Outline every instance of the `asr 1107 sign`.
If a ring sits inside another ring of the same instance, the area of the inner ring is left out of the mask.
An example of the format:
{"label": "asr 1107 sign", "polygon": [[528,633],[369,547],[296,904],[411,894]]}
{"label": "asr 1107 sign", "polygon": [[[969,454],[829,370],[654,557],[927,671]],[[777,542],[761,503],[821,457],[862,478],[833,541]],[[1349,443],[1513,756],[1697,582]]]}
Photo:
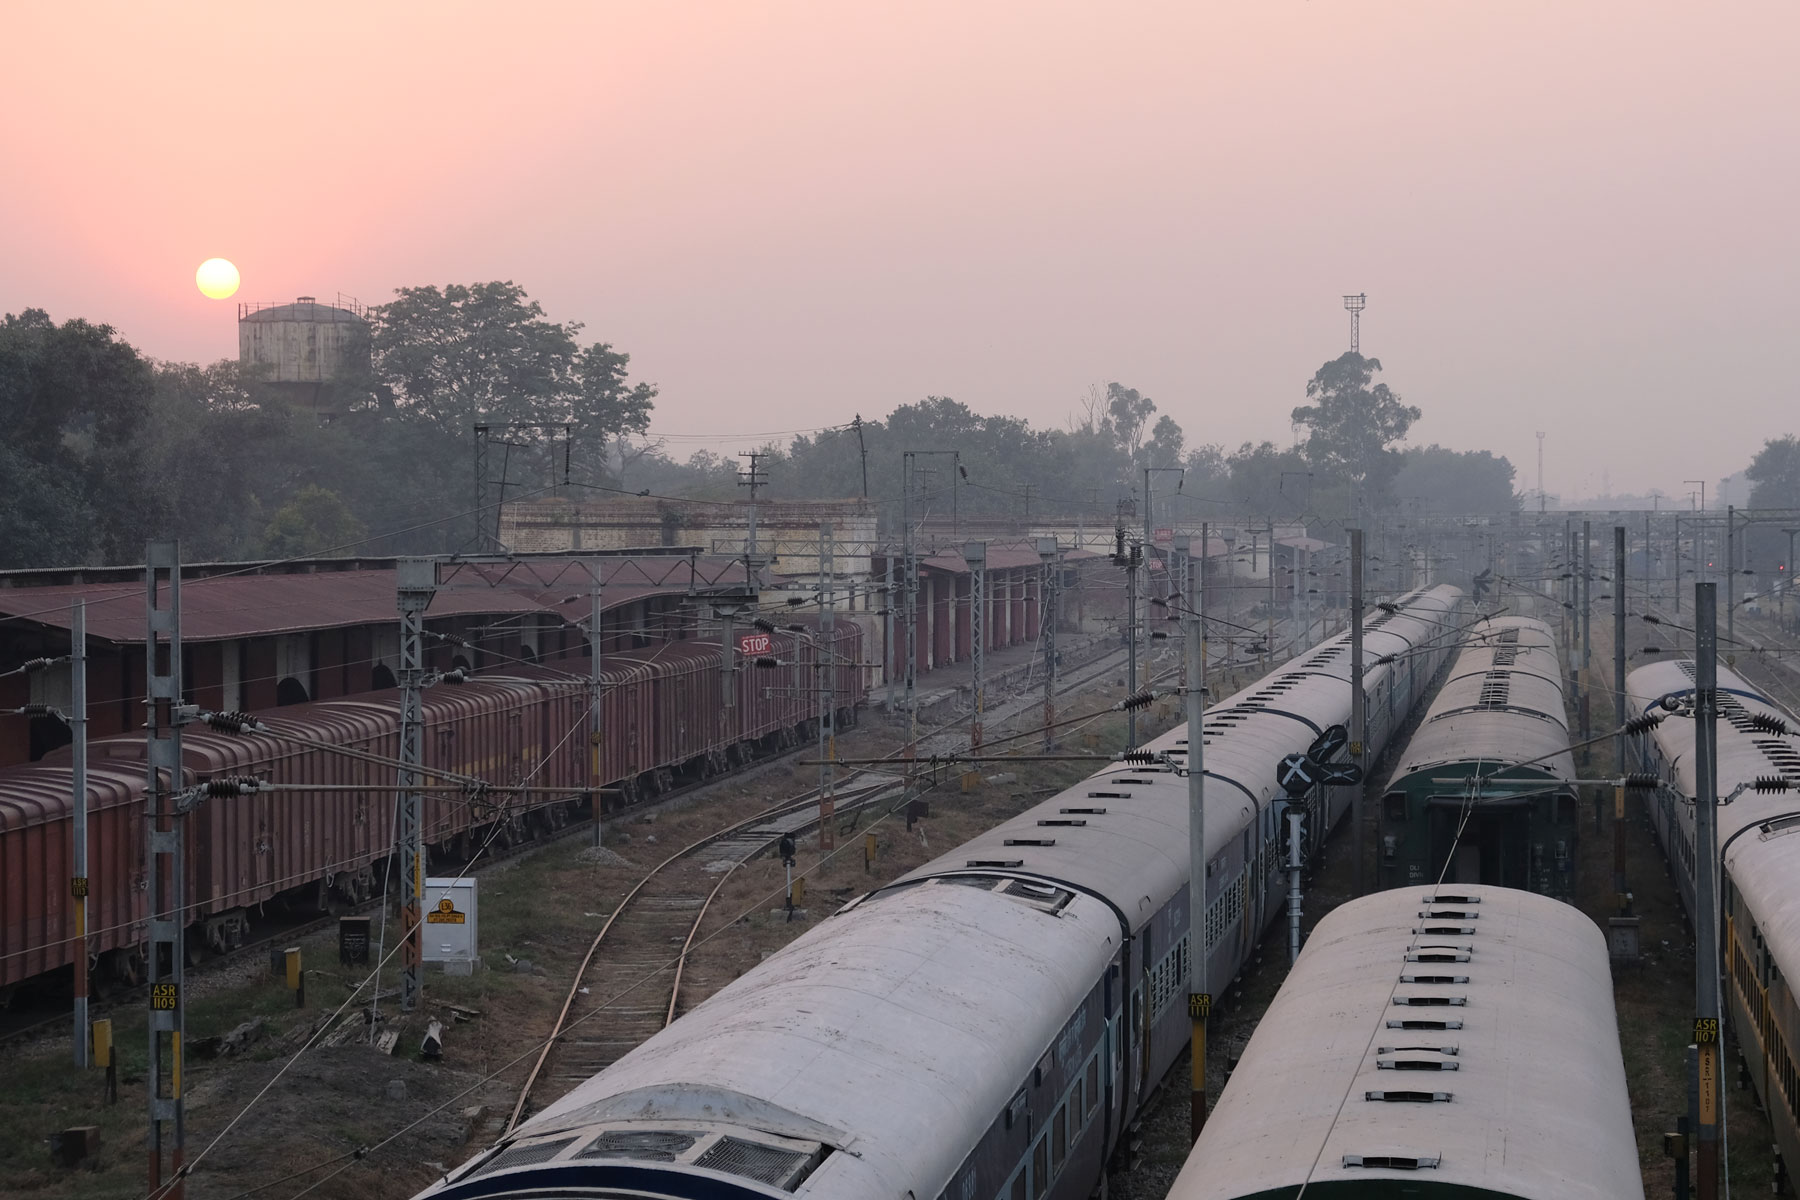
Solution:
{"label": "asr 1107 sign", "polygon": [[738,650],[745,655],[766,655],[770,653],[772,648],[772,639],[770,635],[762,633],[746,633],[739,636],[738,643]]}

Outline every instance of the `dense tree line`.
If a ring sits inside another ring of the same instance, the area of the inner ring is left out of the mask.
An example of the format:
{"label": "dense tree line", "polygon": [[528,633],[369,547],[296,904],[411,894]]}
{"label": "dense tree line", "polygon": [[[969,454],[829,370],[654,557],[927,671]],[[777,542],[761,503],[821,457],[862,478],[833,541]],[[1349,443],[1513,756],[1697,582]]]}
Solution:
{"label": "dense tree line", "polygon": [[188,561],[300,556],[327,552],[379,554],[456,550],[471,540],[473,519],[455,517],[472,505],[471,424],[492,421],[501,447],[495,467],[510,479],[549,480],[552,454],[546,436],[508,437],[514,422],[568,427],[583,462],[599,467],[610,438],[647,428],[657,389],[629,378],[629,357],[605,343],[580,343],[580,324],[551,322],[518,286],[502,283],[400,289],[392,303],[369,309],[369,363],[336,383],[330,419],[290,403],[231,359],[203,366],[149,360],[107,326],[72,318],[59,325],[38,309],[0,320],[0,420],[11,434],[0,446],[0,568],[138,562],[149,537],[179,537]]}
{"label": "dense tree line", "polygon": [[[0,567],[139,562],[147,537],[180,537],[188,561],[351,553],[441,552],[467,547],[472,537],[471,425],[486,421],[496,432],[491,474],[511,499],[546,491],[566,470],[595,497],[613,490],[716,500],[741,500],[738,459],[705,450],[677,463],[646,437],[657,388],[629,377],[629,356],[604,342],[582,343],[579,323],[557,323],[512,282],[398,289],[393,302],[369,309],[368,362],[337,382],[328,417],[290,402],[233,360],[204,366],[147,359],[109,327],[29,310],[0,322],[0,419],[11,434],[0,446]],[[1189,519],[1246,515],[1338,520],[1404,505],[1427,512],[1489,512],[1513,506],[1511,464],[1486,452],[1397,448],[1420,413],[1378,381],[1380,361],[1349,353],[1323,365],[1306,386],[1292,444],[1190,445],[1178,418],[1139,390],[1116,382],[1089,390],[1061,428],[1040,428],[1012,415],[983,415],[951,397],[930,396],[884,415],[765,447],[769,498],[899,497],[903,450],[956,450],[918,458],[921,516],[955,506],[971,516],[1113,515],[1117,502],[1136,499],[1151,467],[1161,513]]]}
{"label": "dense tree line", "polygon": [[[900,497],[903,451],[955,450],[961,470],[953,484],[958,511],[975,516],[1089,515],[1110,521],[1119,502],[1141,496],[1145,468],[1155,468],[1151,486],[1183,518],[1248,515],[1340,520],[1397,509],[1442,513],[1489,513],[1516,508],[1511,463],[1486,451],[1462,452],[1439,447],[1396,448],[1420,413],[1377,380],[1380,361],[1349,353],[1322,366],[1304,390],[1309,403],[1293,409],[1292,422],[1306,432],[1287,448],[1271,442],[1246,443],[1231,453],[1216,445],[1189,446],[1180,421],[1139,390],[1115,382],[1086,394],[1063,428],[1039,428],[1011,415],[982,415],[955,399],[934,396],[895,408],[890,414],[763,447],[770,498]],[[706,450],[678,464],[654,444],[622,441],[613,458],[621,488],[665,495],[726,500],[741,498],[738,460]],[[947,512],[951,502],[953,461],[936,454],[918,457],[926,512]],[[1180,468],[1179,481],[1164,468]]]}

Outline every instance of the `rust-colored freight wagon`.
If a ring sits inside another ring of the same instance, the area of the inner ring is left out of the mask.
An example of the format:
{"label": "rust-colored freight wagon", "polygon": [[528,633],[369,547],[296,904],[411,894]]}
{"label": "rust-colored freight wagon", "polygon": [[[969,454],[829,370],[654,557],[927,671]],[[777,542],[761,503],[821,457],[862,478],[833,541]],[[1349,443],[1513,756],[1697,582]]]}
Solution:
{"label": "rust-colored freight wagon", "polygon": [[[394,839],[399,693],[391,690],[340,700],[297,704],[258,714],[265,730],[231,734],[192,724],[183,733],[184,787],[202,780],[252,778],[277,786],[247,795],[205,799],[185,818],[189,944],[220,951],[240,941],[264,905],[277,902],[321,908],[333,901],[358,903],[378,891]],[[422,755],[426,767],[486,783],[486,788],[426,791],[421,809],[426,841],[431,851],[461,858],[492,840],[501,844],[564,824],[593,789],[587,681],[576,660],[575,673],[546,666],[519,666],[424,692]],[[720,646],[715,642],[672,642],[604,659],[599,779],[617,791],[607,805],[631,802],[797,740],[815,717],[810,647],[785,633],[775,637],[775,655],[793,666],[737,672],[738,719],[729,738],[721,730]],[[34,764],[0,770],[0,1001],[21,982],[68,967],[74,961],[69,886],[71,820],[69,751],[65,748]],[[145,742],[129,734],[92,740],[89,747],[90,951],[99,982],[142,978]],[[839,711],[851,713],[862,698],[861,672],[846,664],[837,672]],[[858,662],[861,630],[846,622],[835,637],[841,664]],[[521,786],[554,788],[552,792],[509,792]]]}

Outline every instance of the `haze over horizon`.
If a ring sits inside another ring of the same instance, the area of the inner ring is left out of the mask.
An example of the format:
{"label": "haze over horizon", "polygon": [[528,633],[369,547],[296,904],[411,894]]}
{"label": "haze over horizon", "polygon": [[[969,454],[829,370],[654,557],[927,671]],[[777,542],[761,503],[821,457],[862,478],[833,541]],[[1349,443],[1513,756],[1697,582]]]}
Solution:
{"label": "haze over horizon", "polygon": [[508,15],[470,3],[417,11],[325,5],[293,13],[215,4],[163,9],[62,5],[7,14],[16,54],[0,94],[15,118],[0,131],[13,185],[0,191],[0,312],[33,307],[108,323],[150,356],[206,362],[236,355],[235,304],[198,295],[194,267],[217,254],[243,271],[242,301],[347,293],[378,304],[402,286],[511,278],[560,319],[631,354],[633,376],[660,385],[652,432],[746,434],[831,425],[933,394],[1059,426],[1091,383],[1119,380],[1158,400],[1197,444],[1289,439],[1288,415],[1317,365],[1348,348],[1342,293],[1367,292],[1362,348],[1423,417],[1408,440],[1506,454],[1523,493],[1535,486],[1536,429],[1547,429],[1546,484],[1551,493],[1640,492],[1739,472],[1766,439],[1794,431],[1785,351],[1800,310],[1784,272],[1795,256],[1796,9],[1770,2],[1710,11],[1667,3],[1440,7],[1406,3],[1088,6],[1013,4],[540,5]]}

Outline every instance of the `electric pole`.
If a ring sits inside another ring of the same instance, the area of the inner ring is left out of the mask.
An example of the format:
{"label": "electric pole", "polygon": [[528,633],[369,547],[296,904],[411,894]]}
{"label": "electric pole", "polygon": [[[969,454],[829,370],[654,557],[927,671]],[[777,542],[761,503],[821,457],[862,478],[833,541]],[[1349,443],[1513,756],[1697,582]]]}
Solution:
{"label": "electric pole", "polygon": [[1037,549],[1043,564],[1040,600],[1040,623],[1043,646],[1045,674],[1044,685],[1044,752],[1049,753],[1054,746],[1056,655],[1056,624],[1059,588],[1059,550],[1055,536],[1037,538]]}
{"label": "electric pole", "polygon": [[[1206,690],[1202,598],[1195,582],[1195,559],[1190,542],[1183,588],[1182,620],[1184,633],[1184,655],[1188,680],[1184,696],[1187,728],[1185,761],[1190,821],[1189,852],[1189,1007],[1191,1050],[1190,1140],[1197,1141],[1207,1116],[1206,1071],[1207,1024],[1212,998],[1208,988],[1206,923],[1207,887],[1205,832],[1204,743],[1204,710]],[[1202,540],[1201,555],[1206,551]]]}
{"label": "electric pole", "polygon": [[422,932],[424,881],[426,869],[420,791],[423,729],[422,700],[424,677],[422,646],[422,618],[436,591],[436,564],[427,558],[403,558],[396,560],[397,606],[400,616],[399,670],[396,678],[401,690],[399,795],[400,922],[402,931],[401,1010],[415,1011],[422,1001]]}
{"label": "electric pole", "polygon": [[1717,731],[1716,584],[1698,583],[1695,592],[1696,668],[1694,700],[1696,778],[1694,863],[1695,867],[1696,1009],[1694,1032],[1698,1102],[1697,1187],[1698,1200],[1716,1200],[1719,1193],[1720,1167],[1720,1015],[1717,895],[1715,877],[1717,861]]}
{"label": "electric pole", "polygon": [[982,727],[984,707],[984,680],[986,581],[985,567],[987,543],[983,541],[969,541],[963,545],[963,556],[971,572],[971,616],[972,702],[970,735],[972,752],[982,746]]}
{"label": "electric pole", "polygon": [[89,877],[88,873],[87,706],[85,600],[76,598],[71,605],[71,704],[66,718],[72,737],[73,859],[71,877],[72,913],[75,925],[74,954],[75,987],[73,1033],[74,1067],[84,1069],[88,1066],[90,1053],[88,939]]}
{"label": "electric pole", "polygon": [[588,625],[588,637],[590,653],[589,694],[590,781],[594,822],[593,846],[602,846],[603,830],[604,778],[602,774],[602,752],[604,742],[602,652],[603,584],[598,560],[590,564],[590,613]]}
{"label": "electric pole", "polygon": [[757,537],[756,498],[758,490],[768,482],[767,474],[759,469],[759,460],[767,455],[761,451],[739,452],[738,456],[749,459],[748,471],[739,471],[738,486],[749,488],[748,525],[746,547],[746,556],[753,584],[760,579],[760,565],[757,560]]}
{"label": "electric pole", "polygon": [[[1363,530],[1353,528],[1350,533],[1351,553],[1350,605],[1351,633],[1350,641],[1352,701],[1350,754],[1352,759],[1366,768],[1365,755],[1367,728],[1363,651]],[[1354,869],[1354,896],[1364,896],[1365,831],[1363,804],[1365,785],[1359,785],[1352,791],[1352,809]]]}
{"label": "electric pole", "polygon": [[184,1114],[182,1047],[185,1031],[185,894],[184,827],[178,797],[183,788],[181,728],[191,717],[182,703],[179,542],[149,542],[146,555],[147,628],[146,663],[146,795],[149,830],[146,842],[147,910],[147,970],[150,992],[147,1064],[149,1191],[177,1200],[183,1196]]}
{"label": "electric pole", "polygon": [[834,807],[835,710],[834,645],[835,608],[834,587],[834,535],[832,523],[826,520],[820,527],[819,564],[821,612],[817,653],[819,723],[818,734],[820,766],[819,847],[823,853],[835,848]]}
{"label": "electric pole", "polygon": [[1544,485],[1543,458],[1545,431],[1536,431],[1537,447],[1537,486],[1539,501],[1539,512],[1542,516],[1546,509],[1546,494]]}

